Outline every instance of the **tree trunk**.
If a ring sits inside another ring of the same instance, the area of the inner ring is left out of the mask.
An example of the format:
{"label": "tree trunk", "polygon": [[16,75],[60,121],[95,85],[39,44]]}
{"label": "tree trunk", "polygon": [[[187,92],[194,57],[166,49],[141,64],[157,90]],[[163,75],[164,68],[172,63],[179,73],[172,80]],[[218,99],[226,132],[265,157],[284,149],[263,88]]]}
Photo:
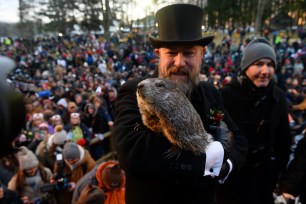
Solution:
{"label": "tree trunk", "polygon": [[262,18],[264,10],[264,8],[266,0],[258,0],[257,5],[257,12],[255,22],[255,31],[256,35],[260,35],[261,31],[262,23]]}

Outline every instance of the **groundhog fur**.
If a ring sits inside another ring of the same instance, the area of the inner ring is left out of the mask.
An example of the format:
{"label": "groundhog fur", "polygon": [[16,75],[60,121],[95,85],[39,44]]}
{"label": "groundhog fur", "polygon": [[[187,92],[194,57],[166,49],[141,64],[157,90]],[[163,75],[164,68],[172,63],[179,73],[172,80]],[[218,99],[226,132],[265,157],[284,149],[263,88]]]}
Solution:
{"label": "groundhog fur", "polygon": [[144,125],[154,132],[158,133],[162,132],[167,139],[174,145],[174,150],[189,150],[198,155],[205,152],[207,145],[214,140],[211,135],[205,131],[200,117],[192,105],[182,88],[177,87],[176,83],[168,79],[149,78],[139,82],[137,89],[137,100]]}

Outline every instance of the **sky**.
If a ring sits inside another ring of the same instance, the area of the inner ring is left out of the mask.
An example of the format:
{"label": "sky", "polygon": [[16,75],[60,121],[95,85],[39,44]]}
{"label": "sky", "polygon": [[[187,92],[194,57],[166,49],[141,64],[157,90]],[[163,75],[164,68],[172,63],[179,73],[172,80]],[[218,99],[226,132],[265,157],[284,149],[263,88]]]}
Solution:
{"label": "sky", "polygon": [[[15,23],[19,21],[18,12],[18,0],[0,0],[0,22],[2,22]],[[131,15],[132,15],[134,19],[141,18],[145,17],[145,8],[153,1],[151,0],[137,0],[136,7],[134,11]]]}
{"label": "sky", "polygon": [[2,22],[15,23],[19,21],[18,12],[18,0],[0,0],[0,22]]}

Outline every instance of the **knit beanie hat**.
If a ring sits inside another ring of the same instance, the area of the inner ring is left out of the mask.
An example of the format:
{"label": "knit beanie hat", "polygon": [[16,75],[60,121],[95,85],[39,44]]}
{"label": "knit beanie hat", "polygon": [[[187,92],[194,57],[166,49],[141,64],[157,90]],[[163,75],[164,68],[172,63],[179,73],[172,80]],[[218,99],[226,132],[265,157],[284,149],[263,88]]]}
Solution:
{"label": "knit beanie hat", "polygon": [[276,60],[276,55],[274,49],[270,43],[269,41],[264,38],[258,38],[249,42],[249,44],[245,47],[241,61],[241,71],[243,71],[243,72],[251,65],[256,61],[263,58],[268,58],[272,60],[276,68],[277,65]]}
{"label": "knit beanie hat", "polygon": [[19,149],[19,151],[17,153],[17,157],[19,161],[20,169],[23,170],[31,169],[32,168],[38,166],[39,162],[37,158],[33,152],[26,147],[25,146],[21,146]]}
{"label": "knit beanie hat", "polygon": [[64,159],[70,160],[71,159],[80,158],[80,152],[79,148],[77,144],[73,142],[69,142],[65,144],[63,149],[63,153]]}
{"label": "knit beanie hat", "polygon": [[55,131],[53,139],[53,143],[57,145],[63,145],[68,139],[68,137],[66,131],[64,130],[62,125],[59,125],[55,126]]}
{"label": "knit beanie hat", "polygon": [[82,190],[79,198],[75,204],[92,204],[103,203],[105,202],[105,198],[106,196],[104,191],[98,187],[91,184],[89,184],[85,186],[83,190]]}

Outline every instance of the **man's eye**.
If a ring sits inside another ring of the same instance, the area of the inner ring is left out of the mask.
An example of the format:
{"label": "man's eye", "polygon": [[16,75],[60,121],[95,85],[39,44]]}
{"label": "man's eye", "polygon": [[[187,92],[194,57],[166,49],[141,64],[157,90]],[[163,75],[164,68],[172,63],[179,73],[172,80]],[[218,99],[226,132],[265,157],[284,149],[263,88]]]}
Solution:
{"label": "man's eye", "polygon": [[168,51],[167,54],[170,55],[175,55],[177,53],[174,51]]}
{"label": "man's eye", "polygon": [[164,84],[161,82],[157,83],[156,82],[156,87],[164,87]]}
{"label": "man's eye", "polygon": [[186,56],[190,56],[194,54],[193,52],[184,52],[185,57]]}
{"label": "man's eye", "polygon": [[256,62],[258,63],[254,63],[254,65],[259,66],[263,66],[265,64],[261,62]]}
{"label": "man's eye", "polygon": [[261,62],[257,62],[253,64],[256,66],[261,67],[265,65],[268,67],[274,67],[274,63],[272,62],[267,63]]}
{"label": "man's eye", "polygon": [[272,62],[266,64],[268,65],[266,66],[271,67],[275,67],[274,63]]}

